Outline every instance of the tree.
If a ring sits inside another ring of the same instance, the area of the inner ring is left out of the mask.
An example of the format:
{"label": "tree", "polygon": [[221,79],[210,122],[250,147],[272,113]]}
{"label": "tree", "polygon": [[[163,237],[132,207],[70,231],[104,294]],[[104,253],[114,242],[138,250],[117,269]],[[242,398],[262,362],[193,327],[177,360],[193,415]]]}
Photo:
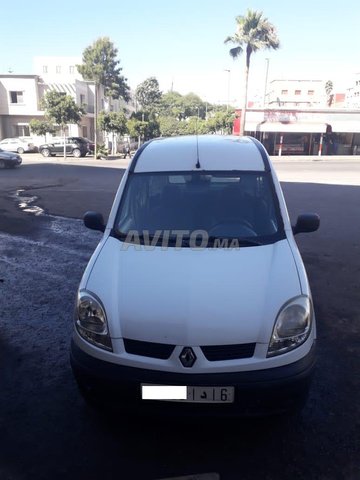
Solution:
{"label": "tree", "polygon": [[202,118],[200,119],[205,119],[206,113],[206,106],[205,102],[203,102],[199,96],[193,93],[188,93],[187,95],[183,96],[181,100],[181,105],[183,106],[184,118],[193,117],[191,116]]}
{"label": "tree", "polygon": [[138,146],[140,146],[141,142],[153,138],[160,136],[160,126],[158,120],[153,115],[145,114],[141,112],[137,112],[132,114],[131,118],[128,120],[127,124],[129,135],[134,138],[138,137]]}
{"label": "tree", "polygon": [[43,136],[46,143],[46,133],[55,134],[56,132],[56,128],[50,121],[46,120],[44,120],[32,119],[29,124],[32,133]]}
{"label": "tree", "polygon": [[157,109],[161,98],[162,94],[159,88],[158,80],[154,77],[150,77],[137,86],[135,94],[137,102],[141,105],[142,109],[146,111],[153,111]]}
{"label": "tree", "polygon": [[64,139],[64,158],[66,158],[65,128],[67,124],[78,124],[80,121],[84,113],[83,107],[79,107],[71,96],[61,92],[55,91],[48,91],[44,96],[42,100],[42,107],[45,111],[45,115],[50,121],[62,128]]}
{"label": "tree", "polygon": [[237,26],[235,34],[226,38],[225,43],[232,43],[238,46],[230,49],[229,53],[234,59],[238,58],[245,50],[246,57],[245,76],[245,84],[243,100],[243,104],[240,127],[240,135],[244,135],[245,125],[245,117],[247,104],[248,82],[251,55],[259,50],[266,49],[273,49],[275,50],[279,48],[279,40],[274,25],[270,23],[266,17],[264,17],[262,12],[255,11],[248,9],[245,16],[238,16],[235,18]]}
{"label": "tree", "polygon": [[77,69],[84,79],[94,82],[95,86],[94,116],[95,118],[95,155],[96,157],[97,139],[98,95],[99,86],[103,84],[105,91],[105,95],[115,99],[122,98],[126,101],[130,100],[129,90],[130,90],[125,77],[121,75],[122,68],[119,66],[120,62],[117,58],[118,51],[108,37],[102,37],[93,42],[93,44],[89,46],[84,50],[82,58],[83,64],[77,65]]}
{"label": "tree", "polygon": [[99,128],[100,128],[108,133],[112,133],[112,154],[114,154],[114,149],[115,145],[114,138],[114,134],[125,135],[128,131],[127,123],[127,119],[124,112],[112,112],[106,113],[101,111],[98,117],[98,124]]}
{"label": "tree", "polygon": [[168,117],[173,117],[179,120],[184,119],[184,107],[182,101],[183,97],[179,92],[171,91],[164,94],[161,99],[160,106],[160,110],[161,116]]}
{"label": "tree", "polygon": [[207,122],[204,120],[196,116],[191,116],[185,121],[180,123],[184,125],[184,131],[179,134],[197,135],[202,135],[208,133],[208,129]]}
{"label": "tree", "polygon": [[232,131],[235,114],[229,111],[217,111],[208,119],[207,123],[208,131],[212,133],[230,134]]}
{"label": "tree", "polygon": [[333,92],[333,82],[330,80],[328,80],[325,85],[325,89],[327,97],[327,104],[330,108],[332,104],[333,103],[334,95],[332,92]]}

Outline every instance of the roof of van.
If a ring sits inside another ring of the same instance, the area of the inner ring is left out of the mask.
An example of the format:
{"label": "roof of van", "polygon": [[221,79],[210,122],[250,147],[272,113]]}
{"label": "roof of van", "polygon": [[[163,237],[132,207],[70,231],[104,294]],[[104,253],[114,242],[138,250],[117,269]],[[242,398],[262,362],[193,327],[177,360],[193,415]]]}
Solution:
{"label": "roof of van", "polygon": [[241,170],[254,171],[261,171],[268,170],[268,160],[265,150],[258,141],[250,137],[209,135],[186,136],[155,139],[145,144],[136,154],[129,169],[137,173],[144,172],[179,171],[186,171],[197,170],[196,164],[199,159],[200,170],[213,171]]}

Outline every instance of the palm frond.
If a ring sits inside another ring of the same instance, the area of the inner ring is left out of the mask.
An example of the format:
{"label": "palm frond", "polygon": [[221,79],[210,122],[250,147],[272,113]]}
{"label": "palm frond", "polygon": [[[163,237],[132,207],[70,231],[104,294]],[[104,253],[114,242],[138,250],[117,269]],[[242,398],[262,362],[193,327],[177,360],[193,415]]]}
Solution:
{"label": "palm frond", "polygon": [[236,46],[238,47],[231,48],[229,51],[230,56],[234,59],[238,58],[241,54],[243,52],[243,48],[240,46]]}

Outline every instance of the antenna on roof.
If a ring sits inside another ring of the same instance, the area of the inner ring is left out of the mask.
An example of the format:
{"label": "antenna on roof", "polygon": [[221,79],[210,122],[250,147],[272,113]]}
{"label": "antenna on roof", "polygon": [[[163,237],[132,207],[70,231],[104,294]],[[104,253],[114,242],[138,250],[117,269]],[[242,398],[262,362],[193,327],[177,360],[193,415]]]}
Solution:
{"label": "antenna on roof", "polygon": [[196,139],[197,155],[197,159],[196,166],[195,164],[196,169],[200,169],[201,167],[199,159],[199,152],[198,135],[198,129],[199,111],[199,107],[198,110],[198,114],[196,118]]}
{"label": "antenna on roof", "polygon": [[196,166],[195,164],[196,169],[200,169],[201,167],[199,159],[199,148],[198,139],[198,135],[196,132],[196,139],[197,155],[197,159]]}

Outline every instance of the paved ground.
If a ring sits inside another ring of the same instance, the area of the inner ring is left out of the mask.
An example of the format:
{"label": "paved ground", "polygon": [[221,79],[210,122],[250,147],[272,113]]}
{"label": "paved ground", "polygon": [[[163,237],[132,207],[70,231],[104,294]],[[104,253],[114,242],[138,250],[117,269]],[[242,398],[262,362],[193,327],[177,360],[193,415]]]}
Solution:
{"label": "paved ground", "polygon": [[[68,363],[68,348],[72,327],[72,309],[77,286],[86,263],[99,239],[99,234],[83,228],[80,218],[85,210],[93,209],[108,213],[114,193],[122,174],[121,165],[97,162],[97,167],[75,165],[69,162],[37,163],[32,159],[19,169],[0,171],[0,439],[0,478],[9,480],[61,478],[79,479],[86,478],[158,479],[189,474],[218,473],[221,479],[336,479],[357,480],[360,476],[360,400],[359,351],[360,316],[358,305],[360,282],[360,226],[358,208],[360,203],[359,166],[351,160],[343,161],[341,170],[337,167],[341,160],[320,163],[296,161],[290,165],[283,159],[276,163],[292,218],[302,211],[317,211],[323,219],[319,233],[297,236],[312,286],[318,322],[319,344],[318,366],[309,402],[301,417],[281,422],[266,420],[233,422],[199,421],[178,422],[174,420],[123,418],[120,412],[117,418],[96,414],[87,408],[78,394]],[[16,205],[23,202],[13,195],[22,188],[27,195],[39,197],[32,204],[44,208],[49,215],[25,214]],[[326,178],[336,176],[338,185],[326,185]],[[290,176],[298,182],[285,181]]]}

